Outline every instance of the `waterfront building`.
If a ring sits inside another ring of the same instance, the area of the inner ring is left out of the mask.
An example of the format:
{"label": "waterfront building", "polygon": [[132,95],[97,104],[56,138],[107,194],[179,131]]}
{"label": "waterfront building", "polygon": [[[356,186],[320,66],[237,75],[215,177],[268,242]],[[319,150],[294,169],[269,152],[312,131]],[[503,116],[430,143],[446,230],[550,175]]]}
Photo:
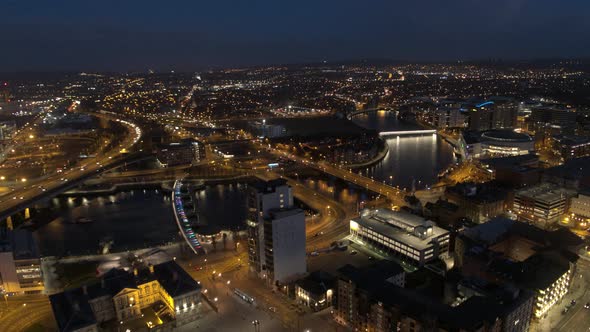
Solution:
{"label": "waterfront building", "polygon": [[8,230],[4,237],[0,242],[0,285],[4,294],[29,294],[40,293],[44,290],[44,286],[39,252],[31,232],[27,230]]}
{"label": "waterfront building", "polygon": [[372,210],[364,209],[359,217],[350,220],[350,234],[353,239],[368,243],[386,252],[392,256],[396,256],[420,266],[437,259],[449,251],[449,232],[437,226],[431,221],[406,212],[398,212],[387,209],[378,209]]}
{"label": "waterfront building", "polygon": [[274,138],[286,136],[287,132],[285,126],[278,124],[267,124],[265,120],[261,122],[256,121],[252,124],[257,136],[259,137]]}
{"label": "waterfront building", "polygon": [[134,268],[132,272],[119,269],[112,269],[103,275],[99,283],[65,291],[49,297],[55,318],[60,331],[79,332],[95,331],[100,328],[108,329],[112,327],[122,328],[122,332],[135,326],[170,330],[193,321],[200,316],[201,286],[183,269],[173,261],[169,261],[156,265],[152,265]]}
{"label": "waterfront building", "polygon": [[163,167],[168,167],[182,165],[190,165],[198,162],[205,157],[204,146],[201,142],[190,140],[186,140],[181,142],[172,143],[160,147],[156,155],[158,160]]}

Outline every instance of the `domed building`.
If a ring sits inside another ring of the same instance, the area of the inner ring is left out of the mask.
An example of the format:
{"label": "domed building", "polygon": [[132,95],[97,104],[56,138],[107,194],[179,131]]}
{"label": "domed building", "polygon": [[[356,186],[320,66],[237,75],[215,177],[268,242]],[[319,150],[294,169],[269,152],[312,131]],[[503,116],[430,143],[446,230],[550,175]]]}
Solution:
{"label": "domed building", "polygon": [[483,132],[480,137],[482,153],[488,155],[497,156],[501,155],[510,156],[527,154],[535,150],[534,141],[530,135],[524,133],[520,133],[510,129],[500,129],[496,130],[491,130]]}

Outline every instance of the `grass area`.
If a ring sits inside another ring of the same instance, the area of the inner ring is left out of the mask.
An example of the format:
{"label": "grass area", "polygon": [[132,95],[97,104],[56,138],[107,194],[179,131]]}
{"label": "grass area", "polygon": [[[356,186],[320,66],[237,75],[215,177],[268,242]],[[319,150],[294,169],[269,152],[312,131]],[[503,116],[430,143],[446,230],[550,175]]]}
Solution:
{"label": "grass area", "polygon": [[93,283],[98,282],[96,275],[96,271],[98,266],[98,262],[76,262],[78,263],[58,264],[56,267],[56,272],[59,277],[59,280],[65,288],[76,288],[81,286],[85,284],[89,284]]}

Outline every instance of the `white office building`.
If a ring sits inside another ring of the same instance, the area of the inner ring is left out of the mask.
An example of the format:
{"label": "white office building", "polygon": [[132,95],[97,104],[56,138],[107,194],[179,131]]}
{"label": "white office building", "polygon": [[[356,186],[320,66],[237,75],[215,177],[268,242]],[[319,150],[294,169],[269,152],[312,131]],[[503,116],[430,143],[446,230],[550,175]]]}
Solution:
{"label": "white office building", "polygon": [[438,259],[441,255],[449,253],[449,232],[435,225],[432,221],[404,212],[398,212],[386,209],[377,209],[371,210],[367,209],[361,212],[361,216],[350,221],[350,233],[353,239],[372,245],[393,255],[409,260],[413,263],[421,266],[429,262]]}
{"label": "white office building", "polygon": [[299,209],[286,209],[282,210],[274,210],[270,211],[270,217],[264,221],[264,250],[266,271],[268,279],[273,282],[285,283],[301,276],[306,273],[306,250],[305,215],[303,210]]}

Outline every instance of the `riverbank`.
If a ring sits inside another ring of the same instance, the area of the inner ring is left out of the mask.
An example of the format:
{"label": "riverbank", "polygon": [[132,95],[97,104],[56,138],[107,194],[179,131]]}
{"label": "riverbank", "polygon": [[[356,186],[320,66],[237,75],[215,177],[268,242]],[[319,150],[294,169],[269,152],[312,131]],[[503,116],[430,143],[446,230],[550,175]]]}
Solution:
{"label": "riverbank", "polygon": [[389,150],[389,146],[386,141],[382,138],[380,138],[383,144],[382,148],[376,156],[367,162],[354,164],[345,165],[344,167],[350,169],[360,168],[365,167],[371,166],[378,163],[386,157],[387,157]]}
{"label": "riverbank", "polygon": [[[70,190],[57,196],[66,197],[102,196],[117,194],[117,193],[133,190],[148,189],[157,189],[167,193],[171,193],[174,180],[151,181],[127,182],[110,185],[102,185],[106,183],[110,183],[111,180],[107,179],[94,180],[91,184],[83,185],[75,189]],[[198,188],[203,188],[207,185],[226,184],[232,183],[238,180],[243,180],[247,182],[255,177],[248,175],[241,175],[228,178],[207,179],[199,178],[192,179],[190,178],[183,180]]]}

